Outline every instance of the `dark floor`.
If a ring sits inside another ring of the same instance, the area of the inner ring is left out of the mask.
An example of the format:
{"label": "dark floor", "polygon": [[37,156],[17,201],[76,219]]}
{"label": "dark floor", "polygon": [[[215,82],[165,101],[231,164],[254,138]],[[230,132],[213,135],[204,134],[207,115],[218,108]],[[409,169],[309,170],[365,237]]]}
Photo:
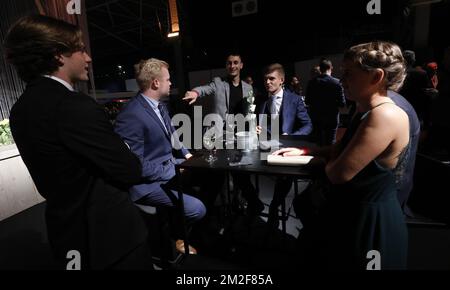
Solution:
{"label": "dark floor", "polygon": [[[245,215],[238,215],[233,221],[233,226],[224,234],[219,233],[208,235],[205,241],[197,241],[199,248],[199,254],[184,261],[181,265],[180,269],[199,270],[233,270],[237,269],[254,270],[293,270],[298,268],[299,260],[296,251],[295,242],[301,228],[301,222],[291,215],[287,223],[287,235],[282,234],[281,230],[271,229],[266,226],[266,218],[260,217],[249,220]],[[0,270],[15,269],[55,269],[55,263],[52,258],[47,239],[44,218],[45,203],[42,203],[0,222]],[[450,229],[441,227],[434,227],[423,225],[409,227],[409,269],[418,270],[450,270]],[[260,179],[261,189],[260,197],[268,205],[273,187],[273,180],[264,177]],[[291,200],[290,196],[285,204],[290,205]],[[300,189],[304,186],[300,184]]]}

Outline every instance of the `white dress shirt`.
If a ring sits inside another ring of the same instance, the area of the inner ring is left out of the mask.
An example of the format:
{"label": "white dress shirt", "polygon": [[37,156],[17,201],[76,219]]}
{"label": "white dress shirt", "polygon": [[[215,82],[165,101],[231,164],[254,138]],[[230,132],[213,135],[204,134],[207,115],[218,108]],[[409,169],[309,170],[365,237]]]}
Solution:
{"label": "white dress shirt", "polygon": [[271,107],[271,114],[274,114],[279,115],[279,114],[281,107],[283,96],[283,89],[281,88],[279,92],[272,96],[271,97],[271,102],[272,100]]}
{"label": "white dress shirt", "polygon": [[151,106],[155,113],[158,117],[166,131],[167,134],[169,132],[167,127],[166,129],[166,126],[160,111],[158,107],[159,103],[159,101],[153,99],[144,95],[145,94],[141,94],[144,98],[149,104]]}
{"label": "white dress shirt", "polygon": [[45,77],[50,78],[56,81],[57,81],[63,85],[68,89],[71,91],[74,91],[74,89],[69,83],[64,80],[54,76],[48,75],[42,75]]}

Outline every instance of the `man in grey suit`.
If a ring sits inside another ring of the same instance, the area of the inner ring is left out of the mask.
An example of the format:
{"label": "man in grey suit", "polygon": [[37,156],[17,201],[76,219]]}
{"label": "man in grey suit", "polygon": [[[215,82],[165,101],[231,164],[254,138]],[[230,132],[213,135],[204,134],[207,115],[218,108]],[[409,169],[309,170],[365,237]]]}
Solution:
{"label": "man in grey suit", "polygon": [[243,98],[249,95],[249,92],[253,90],[252,86],[241,80],[240,73],[243,67],[243,63],[240,55],[236,54],[231,54],[227,57],[226,64],[227,76],[222,78],[220,77],[216,77],[207,85],[196,87],[190,91],[187,91],[183,99],[189,101],[189,104],[192,104],[199,98],[207,97],[213,103],[211,107],[211,113],[219,114],[224,121],[227,114],[233,114],[246,113],[243,104]]}
{"label": "man in grey suit", "polygon": [[[216,77],[207,85],[196,87],[190,91],[187,91],[183,100],[188,100],[189,104],[193,104],[198,98],[208,97],[212,104],[210,113],[215,113],[219,115],[226,121],[226,114],[247,114],[247,109],[244,100],[253,89],[252,86],[241,80],[240,73],[243,67],[243,63],[240,54],[229,54],[226,61],[227,76],[223,78]],[[264,205],[259,199],[256,191],[250,180],[249,175],[237,174],[233,174],[233,179],[235,183],[241,190],[244,197],[248,202],[247,211],[250,215],[258,214],[264,209]]]}

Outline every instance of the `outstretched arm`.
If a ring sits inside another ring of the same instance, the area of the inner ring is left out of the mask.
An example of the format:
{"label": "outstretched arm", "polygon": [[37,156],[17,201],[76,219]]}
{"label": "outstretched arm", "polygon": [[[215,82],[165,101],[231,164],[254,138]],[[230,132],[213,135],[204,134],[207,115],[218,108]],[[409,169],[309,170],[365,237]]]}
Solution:
{"label": "outstretched arm", "polygon": [[216,85],[214,81],[206,85],[197,87],[196,87],[190,91],[187,91],[183,100],[189,101],[190,105],[194,103],[197,99],[199,97],[201,98],[205,96],[214,94],[216,91]]}

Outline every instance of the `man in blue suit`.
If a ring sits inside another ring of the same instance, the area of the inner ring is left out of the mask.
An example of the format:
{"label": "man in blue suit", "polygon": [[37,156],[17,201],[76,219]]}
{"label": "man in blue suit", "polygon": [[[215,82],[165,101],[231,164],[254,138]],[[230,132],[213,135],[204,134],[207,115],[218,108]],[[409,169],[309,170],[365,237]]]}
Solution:
{"label": "man in blue suit", "polygon": [[[292,92],[283,89],[285,74],[283,66],[276,63],[270,65],[266,68],[264,77],[266,89],[269,95],[269,99],[263,104],[260,113],[261,114],[271,115],[279,118],[279,133],[283,135],[309,135],[313,129],[311,120],[303,104],[301,97]],[[293,182],[292,178],[278,178],[275,185],[274,195],[269,208],[269,223],[277,222],[277,214],[278,208],[281,204],[286,196],[289,192]],[[269,134],[274,130],[269,123],[266,128]],[[256,132],[260,133],[263,128],[259,125]]]}
{"label": "man in blue suit", "polygon": [[[274,115],[279,116],[280,129],[279,133],[283,135],[308,135],[312,130],[312,123],[307,111],[304,106],[301,97],[290,91],[283,89],[283,87],[285,76],[284,68],[279,64],[273,64],[267,67],[264,78],[265,80],[265,86],[269,94],[269,99],[262,104],[260,114]],[[266,131],[271,132],[271,127],[269,123]],[[258,127],[259,132],[262,128]]]}
{"label": "man in blue suit", "polygon": [[[134,186],[130,190],[132,202],[147,205],[173,207],[178,197],[177,193],[174,189],[175,164],[192,156],[180,143],[176,143],[178,139],[166,108],[160,101],[161,98],[169,95],[171,82],[167,62],[152,58],[140,62],[136,67],[136,79],[141,92],[130,101],[117,117],[115,125],[115,130],[138,157],[142,164],[142,183]],[[198,221],[205,215],[206,211],[205,207],[201,201],[194,197],[184,194],[184,210],[188,222]],[[184,246],[179,239],[176,246],[181,252]]]}

